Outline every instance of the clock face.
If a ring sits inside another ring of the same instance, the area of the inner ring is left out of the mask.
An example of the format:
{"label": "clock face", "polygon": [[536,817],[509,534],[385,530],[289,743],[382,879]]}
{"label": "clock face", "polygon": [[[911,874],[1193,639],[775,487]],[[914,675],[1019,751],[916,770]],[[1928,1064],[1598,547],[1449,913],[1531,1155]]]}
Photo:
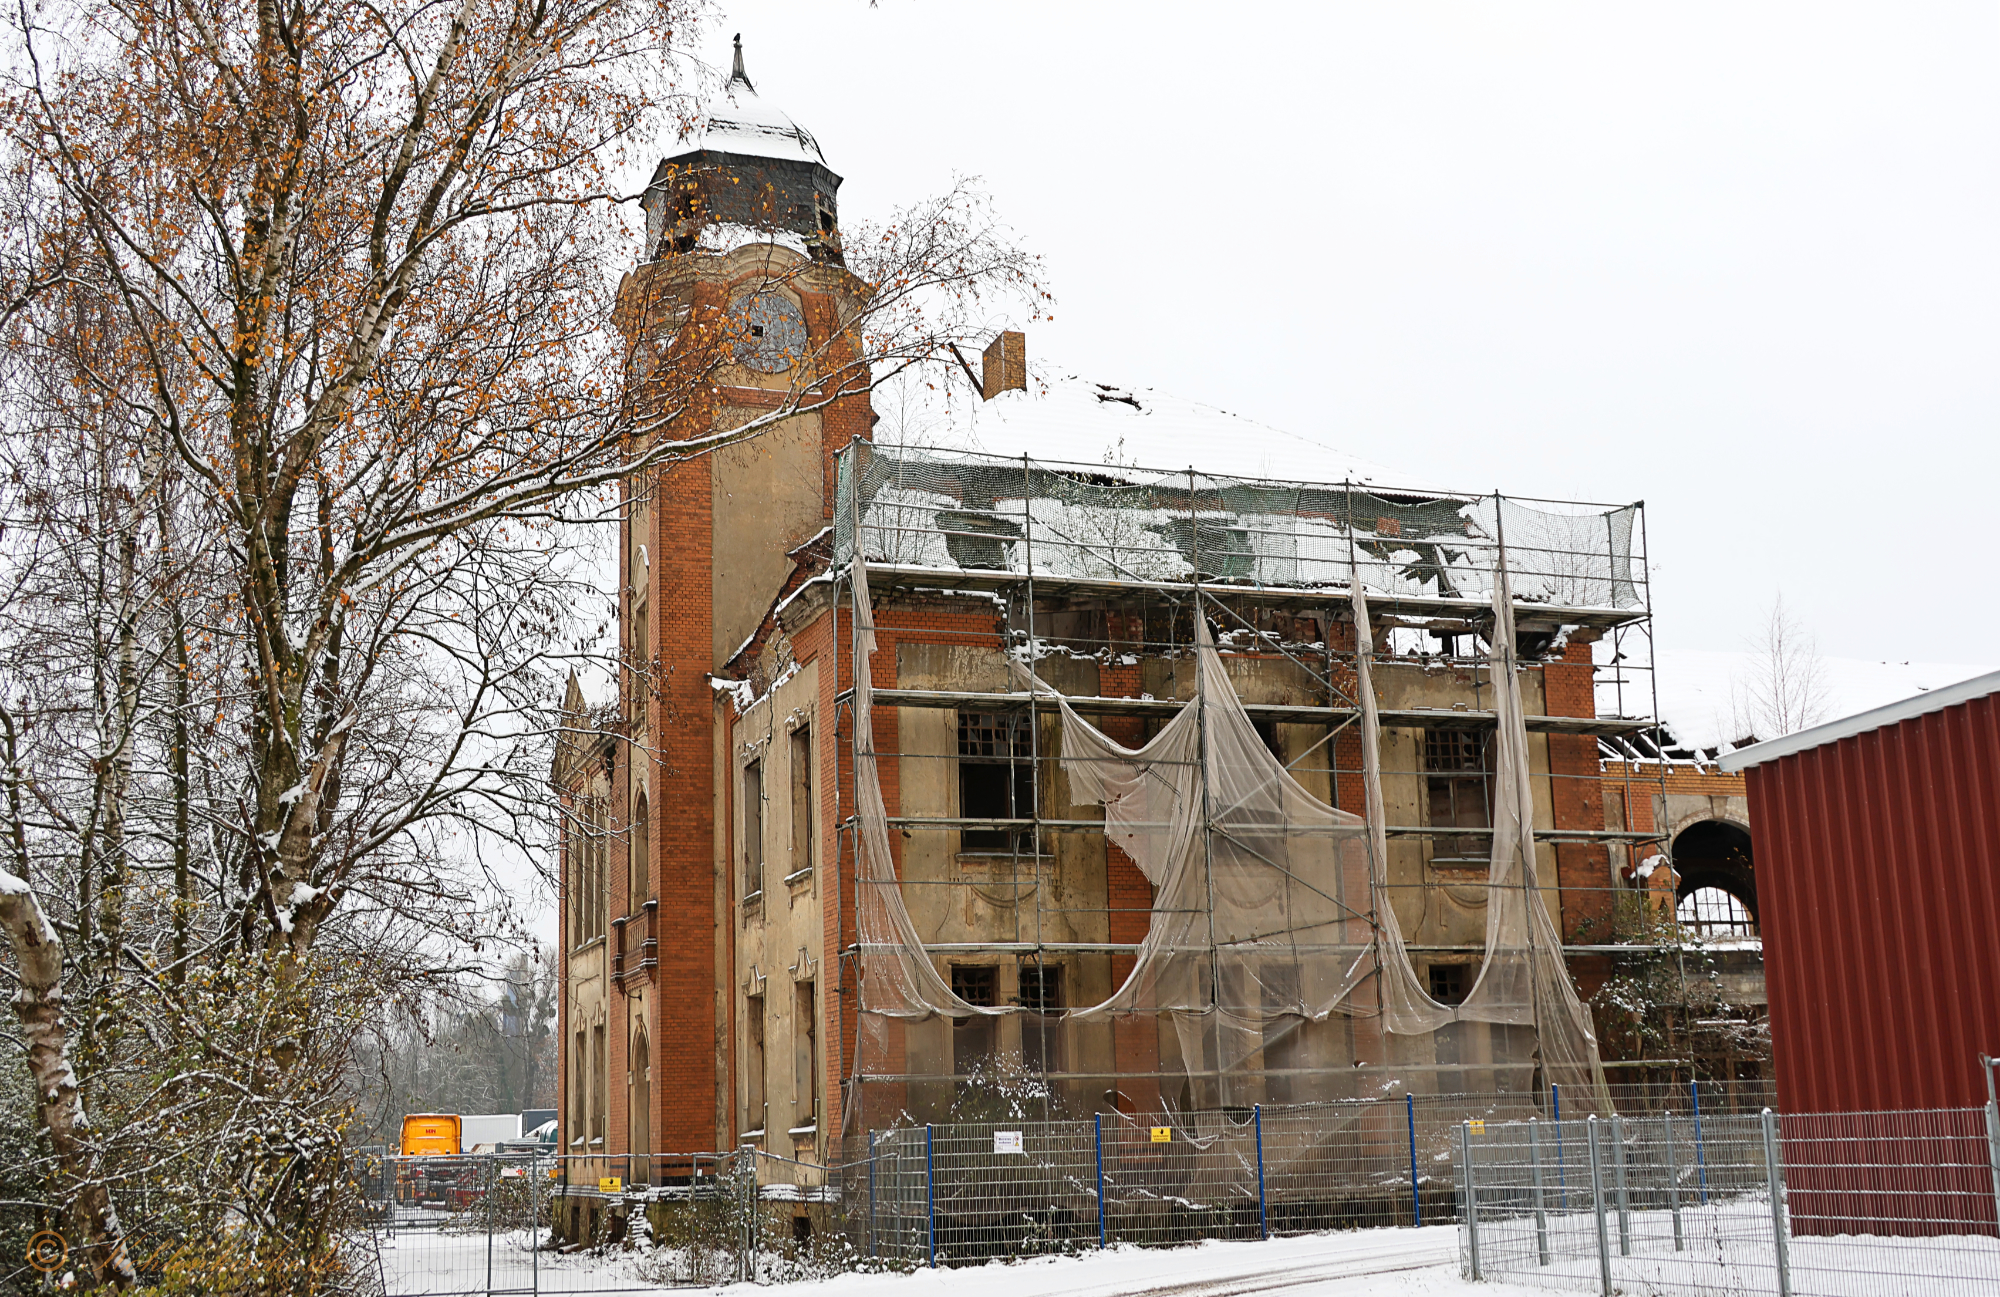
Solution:
{"label": "clock face", "polygon": [[732,305],[732,323],[736,332],[735,353],[737,361],[758,372],[777,373],[792,367],[805,353],[807,338],[803,317],[798,304],[782,292],[767,291],[739,297]]}

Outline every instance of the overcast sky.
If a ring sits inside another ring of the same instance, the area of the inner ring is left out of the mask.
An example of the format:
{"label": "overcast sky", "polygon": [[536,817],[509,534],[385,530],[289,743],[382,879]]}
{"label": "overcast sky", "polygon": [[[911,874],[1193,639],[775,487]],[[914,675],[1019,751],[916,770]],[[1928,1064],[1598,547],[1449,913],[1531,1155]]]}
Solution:
{"label": "overcast sky", "polygon": [[1464,488],[1648,503],[1659,633],[1666,648],[1736,648],[1779,591],[1833,656],[2000,663],[2000,602],[1989,596],[2000,382],[2000,4],[1924,4],[1297,3],[952,3],[924,0],[727,0],[705,49],[726,67],[728,35],[739,30],[761,95],[814,132],[843,184],[842,213],[869,216],[945,187],[954,171],[980,176],[1025,243],[1045,255],[1057,318],[1030,331],[1031,354],[1102,381],[1174,391]]}

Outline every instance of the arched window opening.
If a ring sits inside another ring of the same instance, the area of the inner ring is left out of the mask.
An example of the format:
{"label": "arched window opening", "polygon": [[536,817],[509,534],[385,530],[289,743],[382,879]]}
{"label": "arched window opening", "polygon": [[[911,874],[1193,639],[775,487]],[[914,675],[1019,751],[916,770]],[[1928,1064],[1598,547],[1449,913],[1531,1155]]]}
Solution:
{"label": "arched window opening", "polygon": [[630,1051],[630,1076],[628,1098],[628,1127],[632,1157],[628,1179],[635,1184],[650,1183],[650,1156],[652,1151],[650,1135],[651,1093],[650,1056],[647,1036],[643,1027],[633,1033]]}
{"label": "arched window opening", "polygon": [[1718,936],[1756,936],[1759,907],[1751,835],[1741,824],[1714,819],[1695,822],[1682,830],[1671,845],[1671,862],[1676,876],[1677,918],[1691,935]]}
{"label": "arched window opening", "polygon": [[1699,887],[1690,891],[1678,903],[1677,918],[1683,930],[1704,937],[1756,936],[1757,932],[1755,921],[1746,905],[1734,894],[1717,887]]}

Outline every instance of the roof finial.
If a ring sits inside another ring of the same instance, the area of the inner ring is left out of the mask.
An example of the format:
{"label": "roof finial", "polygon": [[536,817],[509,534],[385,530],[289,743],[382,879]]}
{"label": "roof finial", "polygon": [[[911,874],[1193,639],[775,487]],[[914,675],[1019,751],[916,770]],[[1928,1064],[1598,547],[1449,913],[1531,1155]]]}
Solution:
{"label": "roof finial", "polygon": [[739,81],[754,94],[755,90],[754,85],[747,76],[744,66],[741,33],[734,36],[734,57],[732,74],[729,83],[731,88]]}

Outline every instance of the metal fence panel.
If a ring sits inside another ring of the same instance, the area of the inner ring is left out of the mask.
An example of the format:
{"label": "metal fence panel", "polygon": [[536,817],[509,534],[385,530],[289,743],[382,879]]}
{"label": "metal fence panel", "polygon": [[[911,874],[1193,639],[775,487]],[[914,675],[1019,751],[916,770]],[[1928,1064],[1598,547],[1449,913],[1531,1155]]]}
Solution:
{"label": "metal fence panel", "polygon": [[940,1266],[1126,1244],[1150,1246],[1332,1229],[1460,1222],[1465,1268],[1482,1276],[1592,1291],[1838,1297],[2000,1291],[2000,1113],[1979,1110],[1787,1117],[1659,1088],[1619,1099],[1619,1116],[1559,1119],[1561,1095],[1447,1095],[1050,1122],[973,1122],[850,1133],[845,1163],[824,1167],[755,1150],[649,1158],[519,1157],[364,1159],[357,1170],[369,1242],[386,1297],[604,1293],[803,1278],[856,1269]]}
{"label": "metal fence panel", "polygon": [[1673,1115],[1585,1122],[1526,1122],[1462,1127],[1458,1173],[1473,1209],[1461,1224],[1461,1263],[1480,1277],[1605,1293],[1772,1294],[1776,1297],[1956,1297],[2000,1291],[2000,1208],[1992,1184],[1997,1157],[1983,1109],[1878,1114],[1760,1115],[1705,1114],[1701,1122]]}

